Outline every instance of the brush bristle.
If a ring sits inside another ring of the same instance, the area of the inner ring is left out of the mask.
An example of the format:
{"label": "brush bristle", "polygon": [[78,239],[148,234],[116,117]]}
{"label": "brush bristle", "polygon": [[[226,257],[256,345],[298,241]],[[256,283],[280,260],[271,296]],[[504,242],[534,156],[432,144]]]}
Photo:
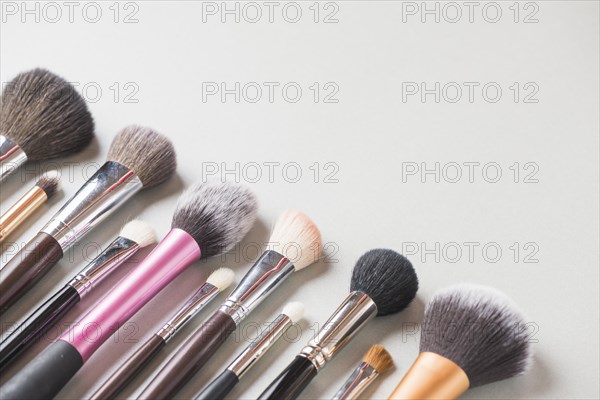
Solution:
{"label": "brush bristle", "polygon": [[284,307],[281,314],[287,315],[293,323],[295,323],[300,320],[304,316],[304,312],[305,308],[303,303],[299,302],[288,302]]}
{"label": "brush bristle", "polygon": [[233,283],[235,275],[232,269],[226,268],[219,268],[211,273],[211,275],[207,278],[206,282],[218,288],[219,291],[223,291]]}
{"label": "brush bristle", "polygon": [[400,254],[392,250],[386,249],[375,249],[367,252],[359,258],[352,272],[351,285],[351,291],[359,290],[367,294],[377,305],[378,315],[385,315],[401,311],[407,307],[416,295],[418,288],[418,279],[415,271],[410,261]]}
{"label": "brush bristle", "polygon": [[48,199],[52,197],[59,191],[60,187],[60,175],[57,170],[53,170],[47,172],[37,181],[36,186],[43,190],[46,194]]}
{"label": "brush bristle", "polygon": [[0,133],[19,145],[27,156],[28,160],[36,161],[65,156],[81,150],[89,144],[94,135],[94,123],[85,101],[79,94],[73,86],[62,78],[44,69],[36,69],[19,74],[7,84],[0,99]]}
{"label": "brush bristle", "polygon": [[521,374],[527,370],[532,356],[525,319],[510,299],[495,289],[474,285],[459,285],[437,292],[426,307],[422,330],[420,352],[433,352],[451,360],[462,368],[469,378],[471,388],[512,377]]}
{"label": "brush bristle", "polygon": [[293,264],[296,271],[306,267],[316,262],[320,258],[322,246],[321,241],[321,236],[318,228],[310,218],[305,214],[299,211],[291,210],[285,210],[279,217],[272,232],[269,242],[273,245],[274,250],[288,258]]}
{"label": "brush bristle", "polygon": [[173,218],[172,227],[184,230],[194,238],[200,247],[201,251],[201,259],[228,251],[243,238],[255,222],[257,211],[257,201],[253,193],[245,187],[227,182],[211,181],[204,183],[197,183],[188,188],[179,198]]}
{"label": "brush bristle", "polygon": [[149,223],[139,220],[133,220],[124,225],[122,229],[121,228],[120,236],[131,240],[138,244],[141,247],[145,247],[150,245],[156,242],[156,236],[153,227]]}
{"label": "brush bristle", "polygon": [[373,367],[376,371],[380,373],[384,373],[393,367],[394,364],[391,356],[384,346],[380,345],[374,345],[368,351],[363,358],[364,361]]}
{"label": "brush bristle", "polygon": [[121,130],[113,140],[109,149],[107,161],[115,161],[127,167],[135,173],[140,179],[145,189],[153,187],[162,183],[169,179],[174,175],[176,168],[176,155],[172,143],[164,136],[149,128],[132,125]]}

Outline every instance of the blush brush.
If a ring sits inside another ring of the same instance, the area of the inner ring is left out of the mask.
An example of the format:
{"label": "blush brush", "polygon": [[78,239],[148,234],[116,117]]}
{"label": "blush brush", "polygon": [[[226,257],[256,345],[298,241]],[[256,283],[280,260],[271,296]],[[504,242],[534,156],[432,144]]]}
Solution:
{"label": "blush brush", "polygon": [[0,398],[7,400],[27,399],[32,400],[53,398],[102,344],[111,337],[113,332],[126,322],[168,284],[195,261],[228,251],[245,236],[255,221],[257,210],[256,198],[248,189],[234,184],[211,181],[194,185],[186,190],[180,197],[173,216],[172,228],[147,257],[143,260],[99,302],[68,331],[31,361],[0,388]]}
{"label": "blush brush", "polygon": [[0,314],[4,312],[46,274],[63,256],[66,250],[71,247],[81,238],[140,190],[153,187],[164,182],[173,176],[176,166],[175,153],[170,141],[151,129],[137,126],[129,126],[122,130],[115,138],[111,144],[106,162],[54,216],[36,236],[30,241],[1,269],[0,280]]}
{"label": "blush brush", "polygon": [[314,378],[373,317],[396,313],[405,309],[414,298],[418,289],[418,281],[417,276],[410,262],[403,256],[393,250],[383,249],[374,249],[361,256],[353,269],[350,288],[351,292],[316,335],[288,366],[269,386],[259,397],[261,399],[278,400],[296,399]]}

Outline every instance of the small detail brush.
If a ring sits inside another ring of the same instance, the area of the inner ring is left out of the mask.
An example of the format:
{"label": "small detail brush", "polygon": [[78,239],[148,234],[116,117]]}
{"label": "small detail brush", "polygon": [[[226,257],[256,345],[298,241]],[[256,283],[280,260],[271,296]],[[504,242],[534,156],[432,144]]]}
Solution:
{"label": "small detail brush", "polygon": [[18,75],[5,86],[0,101],[0,182],[27,161],[37,161],[66,156],[81,150],[90,143],[94,135],[94,122],[84,99],[71,84],[62,78],[44,69],[35,69]]}
{"label": "small detail brush", "polygon": [[175,154],[170,140],[150,129],[137,126],[129,126],[122,130],[115,138],[111,144],[106,162],[53,217],[40,232],[15,255],[3,268],[0,277],[0,315],[37,282],[63,257],[64,252],[140,190],[150,188],[166,181],[174,174],[176,165]]}
{"label": "small detail brush", "polygon": [[220,268],[212,273],[207,280],[164,326],[154,334],[130,357],[114,372],[90,398],[90,400],[114,399],[126,386],[168,342],[190,319],[196,315],[221,292],[231,285],[234,279],[234,272],[227,268]]}
{"label": "small detail brush", "polygon": [[406,400],[429,399],[457,399],[470,388],[510,378],[524,373],[531,364],[532,352],[526,327],[526,320],[513,302],[502,293],[494,289],[482,286],[464,284],[444,289],[435,294],[426,308],[421,330],[420,353],[416,360],[389,398]]}
{"label": "small detail brush", "polygon": [[260,396],[259,399],[280,400],[295,399],[308,385],[335,355],[374,317],[400,312],[406,308],[414,298],[418,289],[418,281],[417,276],[409,260],[393,250],[374,249],[361,256],[353,269],[350,288],[351,292],[316,335],[288,366],[269,386]]}
{"label": "small detail brush", "polygon": [[302,303],[298,302],[290,302],[284,307],[281,313],[233,362],[198,395],[194,400],[222,400],[237,384],[244,374],[254,366],[259,360],[287,330],[290,327],[303,317],[304,311],[304,307]]}
{"label": "small detail brush", "polygon": [[45,202],[56,194],[60,189],[60,176],[58,172],[54,170],[46,173],[40,178],[34,186],[3,214],[0,217],[0,243],[2,242],[36,210]]}
{"label": "small detail brush", "polygon": [[365,355],[362,362],[356,368],[347,380],[338,391],[333,398],[335,400],[343,400],[358,399],[361,394],[379,375],[384,373],[393,367],[393,360],[391,356],[384,346],[378,345],[373,345]]}
{"label": "small detail brush", "polygon": [[[266,250],[218,310],[201,325],[182,345],[162,368],[140,395],[139,399],[162,399],[171,398],[199,370],[203,367],[244,318],[272,293],[281,283],[293,273],[314,263],[320,258],[321,238],[317,226],[304,214],[298,211],[287,210],[280,216],[273,230],[269,243],[274,244],[274,250]],[[291,247],[294,258],[288,258],[284,255]]]}
{"label": "small detail brush", "polygon": [[98,284],[141,249],[152,244],[156,241],[153,229],[149,224],[139,220],[132,220],[123,227],[119,236],[110,244],[91,262],[83,269],[67,284],[39,307],[4,340],[0,344],[0,371],[5,369],[18,358],[18,356],[49,330],[52,326],[84,297],[94,290]]}
{"label": "small detail brush", "polygon": [[[53,398],[103,343],[111,337],[113,332],[126,322],[184,270],[197,260],[228,251],[245,236],[255,221],[257,210],[256,198],[248,189],[234,184],[211,181],[194,185],[186,190],[180,197],[173,216],[172,228],[150,254],[145,258],[100,301],[55,342],[49,346],[0,387],[0,398],[4,400],[26,399],[31,400]],[[89,327],[94,327],[94,336],[90,337]]]}

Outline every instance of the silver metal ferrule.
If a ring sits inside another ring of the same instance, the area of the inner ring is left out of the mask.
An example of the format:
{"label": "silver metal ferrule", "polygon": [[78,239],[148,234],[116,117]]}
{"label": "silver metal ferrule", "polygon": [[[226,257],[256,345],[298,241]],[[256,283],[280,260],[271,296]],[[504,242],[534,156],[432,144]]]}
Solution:
{"label": "silver metal ferrule", "polygon": [[356,368],[344,384],[338,391],[333,398],[333,400],[345,400],[358,399],[359,396],[366,388],[379,374],[371,365],[366,362],[362,361]]}
{"label": "silver metal ferrule", "polygon": [[142,183],[135,173],[126,167],[114,161],[107,161],[54,216],[50,221],[41,231],[54,237],[64,251],[91,230],[137,192],[142,189]]}
{"label": "silver metal ferrule", "polygon": [[213,299],[220,293],[219,289],[215,286],[209,283],[204,283],[194,294],[173,316],[156,334],[162,337],[165,342],[172,338],[178,330],[209,303]]}
{"label": "silver metal ferrule", "polygon": [[294,272],[294,265],[285,257],[272,249],[264,252],[260,259],[255,263],[242,280],[227,299],[221,306],[219,310],[232,317],[237,325],[287,278],[290,274]]}
{"label": "silver metal ferrule", "polygon": [[315,366],[319,370],[323,368],[327,362],[336,355],[357,332],[371,319],[377,314],[377,309],[376,305],[370,297],[361,291],[355,291],[349,294],[349,295],[338,309],[334,313],[316,335],[298,355],[308,358]]}
{"label": "silver metal ferrule", "polygon": [[285,332],[292,324],[291,318],[284,314],[280,314],[251,344],[226,368],[234,373],[240,378],[260,359]]}
{"label": "silver metal ferrule", "polygon": [[68,284],[78,291],[81,299],[88,294],[99,283],[107,276],[126,261],[141,248],[136,242],[130,239],[119,236],[110,244],[106,247],[102,253],[91,262],[72,279]]}
{"label": "silver metal ferrule", "polygon": [[25,153],[17,144],[6,137],[0,134],[0,182],[4,180],[7,176],[11,174],[19,167],[27,161],[27,157]]}

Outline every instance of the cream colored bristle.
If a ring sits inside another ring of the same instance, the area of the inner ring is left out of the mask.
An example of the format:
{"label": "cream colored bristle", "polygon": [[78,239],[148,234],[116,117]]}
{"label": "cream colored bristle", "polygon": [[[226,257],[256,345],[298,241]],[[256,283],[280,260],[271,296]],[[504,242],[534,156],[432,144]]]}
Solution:
{"label": "cream colored bristle", "polygon": [[144,221],[138,220],[133,220],[124,225],[120,233],[120,236],[131,240],[138,244],[141,247],[145,247],[150,245],[156,242],[156,236],[154,230],[150,224]]}
{"label": "cream colored bristle", "polygon": [[310,218],[305,214],[299,211],[291,210],[287,210],[282,213],[278,219],[269,240],[273,250],[274,250],[288,258],[294,264],[295,270],[299,270],[308,266],[316,262],[320,258],[322,249],[321,236],[318,228]]}
{"label": "cream colored bristle", "polygon": [[228,287],[232,284],[235,277],[233,270],[226,268],[220,268],[211,273],[206,282],[216,287],[221,291],[222,291]]}
{"label": "cream colored bristle", "polygon": [[374,345],[368,351],[363,358],[363,360],[374,368],[378,373],[383,373],[393,367],[393,360],[391,356],[384,346],[380,345]]}

